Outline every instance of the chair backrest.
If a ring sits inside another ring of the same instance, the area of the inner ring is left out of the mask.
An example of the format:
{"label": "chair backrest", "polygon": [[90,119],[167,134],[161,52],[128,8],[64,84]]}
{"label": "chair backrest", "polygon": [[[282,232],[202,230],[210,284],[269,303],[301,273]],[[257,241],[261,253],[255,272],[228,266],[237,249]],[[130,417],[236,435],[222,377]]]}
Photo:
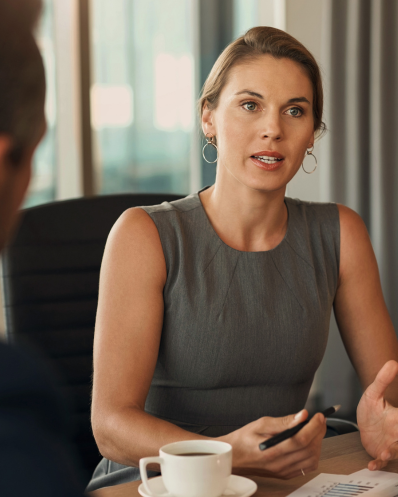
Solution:
{"label": "chair backrest", "polygon": [[7,340],[12,341],[27,341],[43,351],[60,373],[64,392],[71,400],[75,409],[76,444],[86,470],[92,471],[101,458],[91,431],[90,410],[93,341],[100,267],[106,239],[112,226],[124,210],[136,206],[157,204],[182,198],[181,196],[166,194],[122,194],[61,201],[26,209],[23,214],[17,235],[5,251],[2,258]]}

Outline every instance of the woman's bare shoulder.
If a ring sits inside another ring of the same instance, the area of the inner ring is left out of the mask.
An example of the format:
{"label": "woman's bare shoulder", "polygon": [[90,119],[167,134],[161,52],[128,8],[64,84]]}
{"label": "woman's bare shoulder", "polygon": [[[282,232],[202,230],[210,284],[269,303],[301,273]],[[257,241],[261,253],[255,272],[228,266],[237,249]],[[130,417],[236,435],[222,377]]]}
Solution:
{"label": "woman's bare shoulder", "polygon": [[348,207],[337,203],[339,212],[340,224],[340,275],[351,274],[356,271],[361,271],[365,267],[369,268],[373,266],[377,266],[375,259],[373,250],[368,232],[365,224],[360,215]]}
{"label": "woman's bare shoulder", "polygon": [[114,225],[111,231],[112,236],[124,237],[127,238],[140,236],[146,238],[148,237],[159,238],[158,232],[155,224],[150,216],[146,211],[139,207],[133,207],[135,208],[130,208],[123,212]]}
{"label": "woman's bare shoulder", "polygon": [[112,265],[122,263],[127,271],[129,266],[133,264],[137,270],[140,266],[146,273],[155,271],[165,282],[166,274],[166,268],[164,255],[158,231],[156,226],[149,214],[139,207],[135,207],[126,210],[118,219],[112,228],[107,241],[104,257],[104,262],[112,260]]}
{"label": "woman's bare shoulder", "polygon": [[340,227],[342,241],[347,242],[353,242],[357,244],[361,240],[368,242],[369,238],[368,232],[365,224],[361,216],[352,209],[346,206],[341,204],[337,204],[338,209],[339,213]]}

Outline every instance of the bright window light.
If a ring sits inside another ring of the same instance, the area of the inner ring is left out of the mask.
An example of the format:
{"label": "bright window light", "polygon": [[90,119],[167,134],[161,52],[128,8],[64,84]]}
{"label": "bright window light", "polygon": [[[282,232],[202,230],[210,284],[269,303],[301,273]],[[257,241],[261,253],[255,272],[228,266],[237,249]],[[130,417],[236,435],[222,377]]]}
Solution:
{"label": "bright window light", "polygon": [[178,62],[178,98],[179,105],[178,108],[179,120],[181,128],[185,131],[191,131],[193,128],[194,93],[194,70],[193,59],[191,55],[183,55]]}
{"label": "bright window light", "polygon": [[133,122],[133,91],[130,85],[114,85],[94,84],[91,89],[91,114],[92,124],[95,129],[122,127],[129,127]]}
{"label": "bright window light", "polygon": [[53,49],[53,41],[48,36],[42,36],[37,41],[45,63],[46,79],[47,86],[46,90],[45,113],[48,127],[54,127],[56,123],[56,99],[55,76],[55,57]]}
{"label": "bright window light", "polygon": [[155,127],[160,130],[173,131],[180,129],[187,131],[191,131],[193,127],[194,85],[193,71],[194,69],[192,57],[189,53],[178,58],[168,53],[161,53],[155,59]]}
{"label": "bright window light", "polygon": [[[253,27],[259,25],[259,0],[234,0],[233,7],[234,16],[233,23],[233,34],[234,38],[241,36],[248,30]],[[271,5],[272,8],[272,2]]]}
{"label": "bright window light", "polygon": [[155,125],[158,129],[173,130],[177,127],[177,108],[178,104],[175,100],[176,96],[177,68],[177,61],[171,54],[159,54],[155,60]]}

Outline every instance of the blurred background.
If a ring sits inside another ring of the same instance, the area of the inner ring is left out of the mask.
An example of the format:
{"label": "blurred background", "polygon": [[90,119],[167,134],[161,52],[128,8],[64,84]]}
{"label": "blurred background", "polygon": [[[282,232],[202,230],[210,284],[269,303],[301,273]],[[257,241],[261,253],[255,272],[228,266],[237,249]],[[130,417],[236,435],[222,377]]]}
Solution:
{"label": "blurred background", "polygon": [[[37,35],[45,63],[48,86],[46,108],[48,131],[34,158],[35,172],[25,207],[68,198],[126,192],[146,192],[188,194],[214,182],[216,165],[204,163],[201,154],[203,143],[196,111],[196,101],[211,67],[225,46],[253,26],[268,25],[285,30],[304,44],[313,54],[321,66],[325,89],[325,121],[330,131],[316,144],[314,152],[318,159],[318,170],[310,176],[301,170],[289,185],[287,195],[305,200],[342,202],[357,211],[367,224],[379,263],[385,297],[394,322],[398,326],[398,313],[395,302],[398,266],[397,204],[394,193],[397,187],[398,77],[398,1],[390,0],[45,0],[44,14]],[[342,343],[335,323],[332,318],[327,353],[315,380],[309,400],[311,408],[323,408],[333,404],[342,404],[342,414],[353,419],[361,390]],[[314,167],[310,157],[305,165],[308,171]]]}

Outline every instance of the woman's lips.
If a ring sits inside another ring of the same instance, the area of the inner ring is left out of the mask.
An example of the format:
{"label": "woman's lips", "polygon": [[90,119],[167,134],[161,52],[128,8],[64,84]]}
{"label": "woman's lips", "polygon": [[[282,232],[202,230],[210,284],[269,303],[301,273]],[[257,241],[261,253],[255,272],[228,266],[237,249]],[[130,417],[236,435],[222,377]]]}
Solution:
{"label": "woman's lips", "polygon": [[284,163],[284,159],[283,159],[272,164],[268,164],[259,160],[254,157],[250,157],[250,160],[258,167],[264,170],[270,171],[274,171],[278,170],[282,167]]}
{"label": "woman's lips", "polygon": [[279,159],[283,159],[285,158],[283,155],[276,151],[270,151],[266,150],[268,151],[263,151],[257,152],[251,155],[251,157],[257,157],[262,156],[271,157]]}

